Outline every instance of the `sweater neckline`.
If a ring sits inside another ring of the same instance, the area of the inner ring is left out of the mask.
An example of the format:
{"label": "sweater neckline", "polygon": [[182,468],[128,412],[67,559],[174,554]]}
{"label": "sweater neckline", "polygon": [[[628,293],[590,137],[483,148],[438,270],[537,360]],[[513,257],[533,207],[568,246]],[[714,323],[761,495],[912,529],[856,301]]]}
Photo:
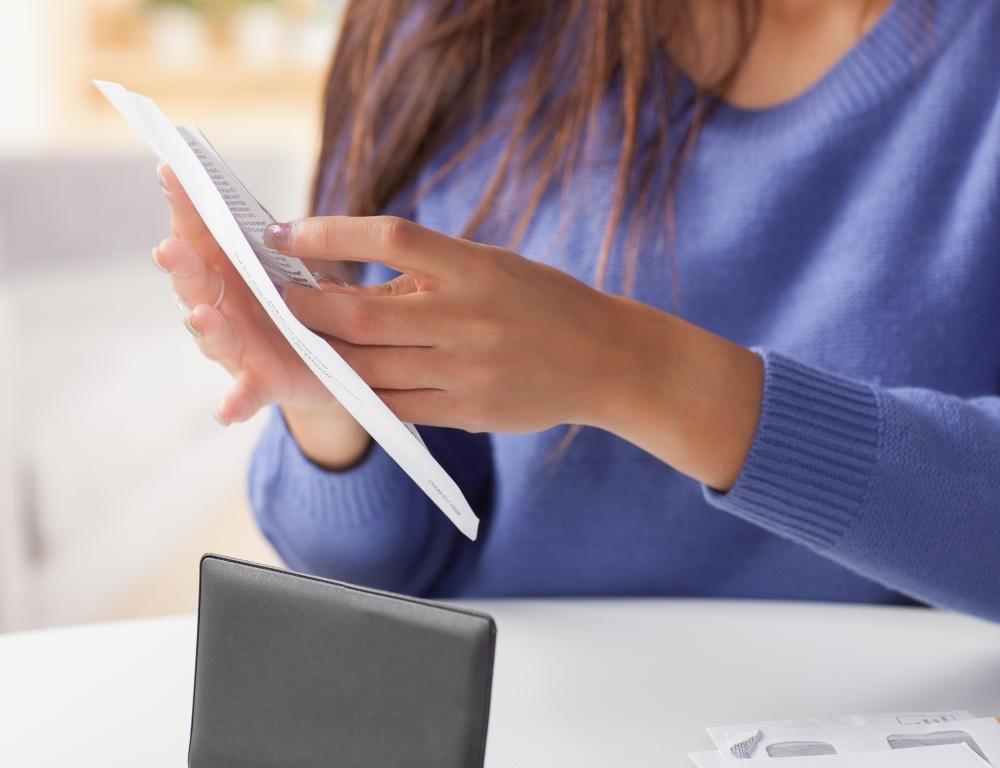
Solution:
{"label": "sweater neckline", "polygon": [[799,96],[775,106],[757,109],[740,107],[724,101],[718,102],[706,128],[749,134],[769,134],[787,127],[815,127],[819,124],[827,124],[863,111],[881,101],[908,81],[940,53],[960,21],[970,15],[970,7],[981,0],[895,0],[873,27],[818,81]]}

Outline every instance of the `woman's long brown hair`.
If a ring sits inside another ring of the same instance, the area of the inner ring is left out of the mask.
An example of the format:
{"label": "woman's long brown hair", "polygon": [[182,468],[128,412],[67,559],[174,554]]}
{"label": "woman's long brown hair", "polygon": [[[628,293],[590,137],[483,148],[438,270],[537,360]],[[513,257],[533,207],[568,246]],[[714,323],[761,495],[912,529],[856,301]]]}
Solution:
{"label": "woman's long brown hair", "polygon": [[[464,230],[466,236],[494,237],[514,249],[524,236],[544,195],[558,184],[567,195],[573,172],[596,137],[597,112],[614,94],[618,144],[615,192],[597,261],[595,285],[603,286],[616,231],[622,225],[630,199],[639,215],[629,217],[625,291],[629,291],[640,224],[659,205],[668,233],[673,229],[673,191],[680,169],[713,105],[712,93],[723,93],[745,57],[756,30],[760,0],[424,0],[353,0],[349,5],[325,89],[323,141],[313,190],[313,212],[375,215],[406,190],[418,196],[428,188],[414,189],[418,173],[460,129],[467,138],[438,168],[429,186],[455,171],[488,137],[504,136],[496,165]],[[717,40],[725,49],[724,64],[707,73],[689,94],[683,132],[675,132],[680,71],[675,63],[678,55],[697,56],[695,38]],[[491,98],[505,73],[516,64],[525,67],[511,112],[501,121],[491,113]],[[526,183],[518,211],[503,211],[498,204],[507,184]],[[651,143],[641,140],[640,111],[651,108],[658,122]],[[702,30],[697,5],[711,2],[718,29]],[[668,177],[664,195],[652,195],[656,171],[667,167]]]}

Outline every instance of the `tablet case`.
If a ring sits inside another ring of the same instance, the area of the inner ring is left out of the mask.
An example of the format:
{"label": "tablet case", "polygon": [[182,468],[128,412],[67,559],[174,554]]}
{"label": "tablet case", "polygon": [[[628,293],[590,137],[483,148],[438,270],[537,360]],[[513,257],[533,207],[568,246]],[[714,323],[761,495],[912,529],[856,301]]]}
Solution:
{"label": "tablet case", "polygon": [[197,649],[189,760],[191,768],[316,768],[481,768],[484,761],[496,631],[492,618],[475,612],[207,554],[201,561]]}

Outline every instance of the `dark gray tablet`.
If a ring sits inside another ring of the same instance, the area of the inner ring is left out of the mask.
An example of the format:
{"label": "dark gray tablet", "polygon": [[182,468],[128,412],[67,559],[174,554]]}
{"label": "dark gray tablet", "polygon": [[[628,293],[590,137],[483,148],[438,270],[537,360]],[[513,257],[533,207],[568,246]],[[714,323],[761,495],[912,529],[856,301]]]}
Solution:
{"label": "dark gray tablet", "polygon": [[197,649],[189,761],[191,768],[318,768],[481,768],[484,762],[496,631],[491,617],[451,607],[206,554],[201,562]]}

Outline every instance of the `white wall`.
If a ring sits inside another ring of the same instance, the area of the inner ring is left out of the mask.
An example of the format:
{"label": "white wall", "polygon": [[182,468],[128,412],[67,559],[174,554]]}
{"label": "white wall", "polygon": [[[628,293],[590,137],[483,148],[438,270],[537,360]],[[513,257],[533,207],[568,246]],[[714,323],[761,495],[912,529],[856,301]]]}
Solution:
{"label": "white wall", "polygon": [[[170,231],[151,156],[127,126],[91,93],[86,12],[96,0],[0,0],[0,629],[92,620],[101,616],[163,560],[189,532],[214,516],[241,490],[255,427],[220,430],[211,418],[211,411],[228,386],[228,375],[200,357],[183,328],[167,283],[149,261],[150,248]],[[281,220],[304,214],[312,154],[314,100],[304,95],[301,106],[269,110],[282,119],[247,137],[241,127],[252,121],[253,100],[218,104],[214,112],[190,104],[186,117],[199,121],[246,183]],[[127,80],[129,67],[102,75]],[[104,6],[139,0],[101,0]]]}
{"label": "white wall", "polygon": [[46,60],[46,40],[52,37],[46,35],[46,17],[49,4],[41,0],[0,0],[0,81],[3,87],[3,108],[0,112],[0,151],[33,149],[44,144],[48,134],[46,117],[52,94],[47,93]]}

